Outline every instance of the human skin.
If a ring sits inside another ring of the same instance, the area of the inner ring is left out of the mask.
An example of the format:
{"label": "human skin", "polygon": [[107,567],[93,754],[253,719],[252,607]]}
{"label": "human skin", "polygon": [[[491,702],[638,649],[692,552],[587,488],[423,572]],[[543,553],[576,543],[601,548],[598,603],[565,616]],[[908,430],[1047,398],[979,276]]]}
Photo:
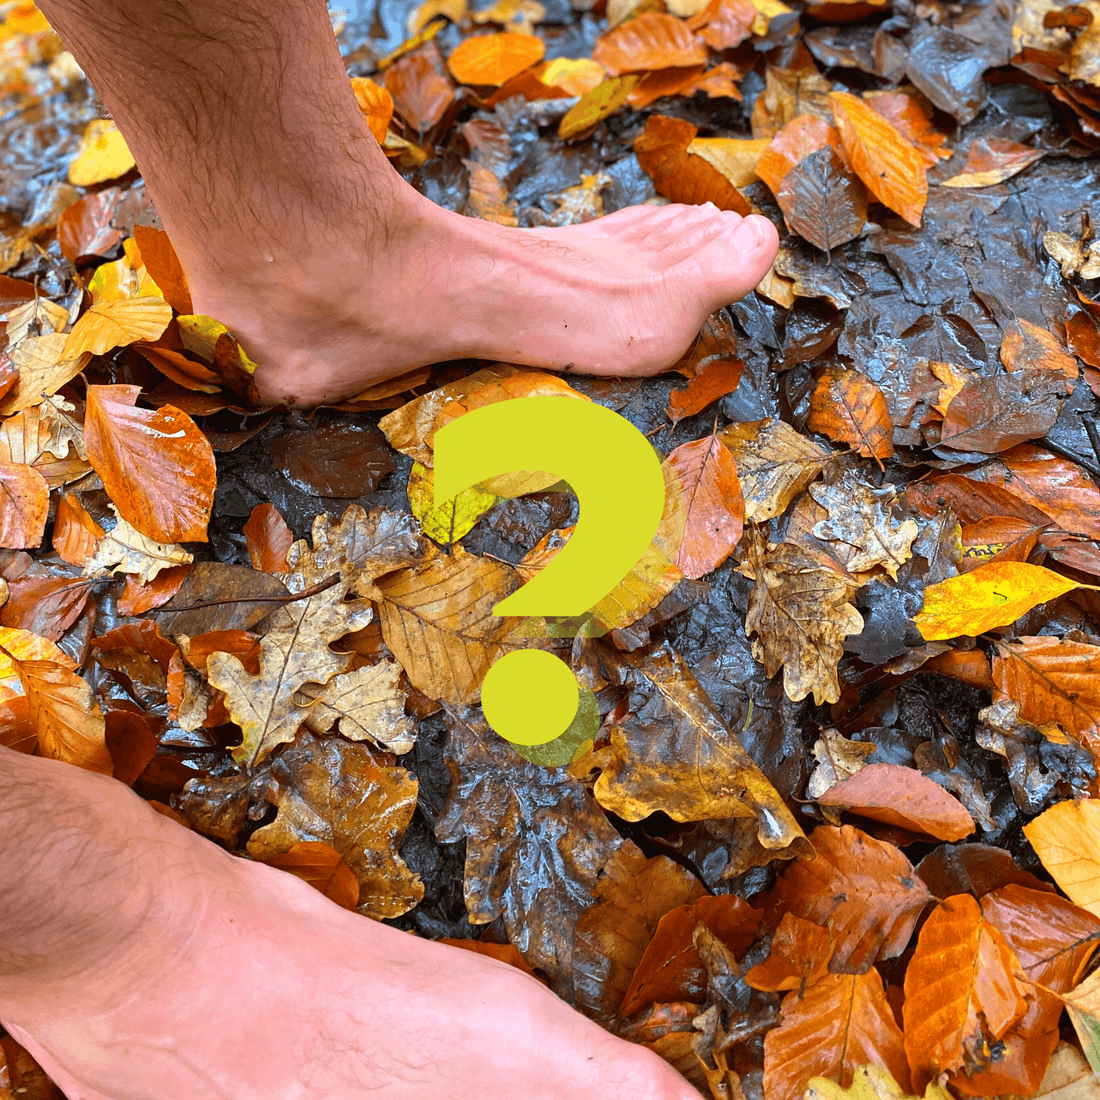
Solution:
{"label": "human skin", "polygon": [[444,211],[419,194],[390,166],[357,107],[322,0],[44,0],[40,5],[87,73],[125,135],[188,277],[195,310],[225,323],[259,365],[257,384],[264,399],[308,406],[353,395],[378,380],[430,363],[471,356],[604,375],[652,374],[666,368],[690,345],[708,314],[749,292],[767,272],[777,250],[777,232],[768,220],[700,206],[633,207],[583,225],[548,229],[511,229]]}
{"label": "human skin", "polygon": [[73,1100],[440,1100],[572,1100],[581,1095],[610,1100],[699,1100],[699,1094],[656,1055],[604,1032],[519,970],[479,955],[427,941],[342,909],[292,875],[230,854],[157,812],[117,780],[0,747],[0,1021]]}

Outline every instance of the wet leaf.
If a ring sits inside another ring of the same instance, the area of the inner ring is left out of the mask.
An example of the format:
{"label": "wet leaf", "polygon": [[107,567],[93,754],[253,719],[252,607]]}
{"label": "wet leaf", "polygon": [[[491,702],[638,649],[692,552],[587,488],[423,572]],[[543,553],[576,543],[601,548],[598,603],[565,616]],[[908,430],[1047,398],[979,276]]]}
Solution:
{"label": "wet leaf", "polygon": [[983,565],[961,575],[925,588],[923,608],[914,620],[926,640],[956,637],[963,634],[974,636],[1001,626],[1008,626],[1034,607],[1081,587],[1078,583],[1042,567],[1026,563],[1005,561]]}
{"label": "wet leaf", "polygon": [[874,969],[862,974],[827,974],[818,978],[804,992],[789,992],[782,1005],[783,1021],[765,1035],[764,1087],[770,1100],[800,1100],[814,1076],[836,1078],[843,1087],[851,1083],[856,1067],[871,1062],[885,1065],[895,1079],[909,1085],[900,1030],[886,997],[881,977]]}
{"label": "wet leaf", "polygon": [[893,427],[885,398],[878,386],[865,375],[857,371],[829,367],[823,373],[812,395],[808,426],[839,442],[848,443],[859,455],[880,461],[894,454],[892,440]]}
{"label": "wet leaf", "polygon": [[104,535],[104,531],[89,514],[77,497],[72,494],[63,494],[58,502],[53,532],[52,546],[64,562],[74,565],[83,566],[88,558],[93,554],[100,538]]}
{"label": "wet leaf", "polygon": [[469,194],[467,213],[472,216],[496,223],[512,227],[518,226],[514,205],[509,203],[506,189],[496,175],[488,168],[471,161],[464,162],[469,174]]}
{"label": "wet leaf", "polygon": [[1087,798],[1059,802],[1024,826],[1024,833],[1047,871],[1067,896],[1076,904],[1096,917],[1100,917],[1100,800]]}
{"label": "wet leaf", "polygon": [[27,337],[11,353],[11,365],[20,373],[14,384],[0,400],[0,415],[7,416],[39,403],[46,396],[51,396],[75,377],[87,363],[89,356],[66,357],[64,353],[68,337],[61,333],[52,333],[39,337]]}
{"label": "wet leaf", "polygon": [[[918,1100],[906,1096],[905,1091],[893,1078],[888,1071],[876,1064],[857,1067],[853,1074],[851,1086],[846,1089],[824,1077],[813,1078],[805,1095],[805,1100]],[[923,1100],[950,1100],[951,1094],[944,1088],[933,1082],[926,1087]]]}
{"label": "wet leaf", "polygon": [[686,509],[686,529],[674,563],[686,577],[699,578],[717,568],[732,552],[741,536],[744,519],[744,506],[735,463],[731,454],[715,435],[680,445],[665,460],[682,485]]}
{"label": "wet leaf", "polygon": [[669,14],[654,12],[646,12],[624,23],[598,39],[592,51],[592,58],[612,76],[702,64],[707,61],[706,47],[697,40],[683,21]]}
{"label": "wet leaf", "polygon": [[926,164],[914,147],[882,116],[857,97],[845,92],[832,92],[829,96],[836,128],[853,169],[872,195],[913,225],[919,227],[927,195]]}
{"label": "wet leaf", "polygon": [[771,678],[782,668],[784,688],[788,697],[797,702],[812,693],[817,704],[838,701],[840,694],[837,665],[843,653],[843,638],[863,631],[863,618],[849,601],[859,585],[844,573],[821,562],[796,545],[784,542],[775,546],[750,525],[743,539],[742,563],[737,570],[756,582],[750,598],[746,620],[746,632],[757,635],[752,644],[753,654]]}
{"label": "wet leaf", "polygon": [[947,140],[946,135],[936,132],[931,123],[931,108],[924,108],[913,93],[900,91],[869,91],[864,96],[864,102],[894,126],[902,136],[914,146],[919,156],[930,166],[951,157],[952,150],[943,148]]}
{"label": "wet leaf", "polygon": [[789,227],[818,248],[828,251],[861,235],[867,219],[867,200],[862,185],[846,168],[832,148],[824,147],[804,158],[785,174],[776,194],[777,201]]}
{"label": "wet leaf", "polygon": [[459,44],[448,58],[448,65],[456,80],[464,84],[498,86],[543,59],[545,48],[542,40],[532,34],[500,33],[467,38]]}
{"label": "wet leaf", "polygon": [[1059,342],[1049,331],[1022,318],[1016,317],[1006,325],[1000,350],[1000,358],[1008,371],[1017,371],[1031,369],[1042,369],[1061,372],[1072,379],[1077,379],[1078,368],[1074,357],[1066,353]]}
{"label": "wet leaf", "polygon": [[243,529],[251,563],[253,569],[274,573],[284,573],[288,571],[286,556],[293,542],[293,535],[280,513],[272,504],[264,502],[253,509]]}
{"label": "wet leaf", "polygon": [[917,1088],[922,1087],[943,1072],[964,1069],[970,1074],[986,1067],[991,1060],[990,1049],[1024,1014],[1027,988],[1016,976],[1021,966],[1001,932],[984,918],[980,906],[970,894],[959,894],[947,899],[933,911],[920,933],[914,954],[906,971],[903,1014],[906,1052]]}
{"label": "wet leaf", "polygon": [[385,71],[385,90],[391,95],[395,111],[418,133],[423,133],[439,122],[454,99],[454,92],[449,82],[423,53],[414,53],[402,58]]}
{"label": "wet leaf", "polygon": [[994,453],[1010,449],[1018,444],[1044,436],[1054,424],[1072,387],[1065,374],[1056,370],[1032,369],[980,378],[966,384],[948,405],[940,437],[941,446],[964,451]]}
{"label": "wet leaf", "polygon": [[0,461],[0,547],[19,549],[41,545],[49,507],[49,488],[43,477],[29,465]]}
{"label": "wet leaf", "polygon": [[116,525],[101,538],[94,554],[84,562],[84,574],[91,577],[104,576],[109,572],[134,574],[142,583],[150,583],[161,571],[190,563],[194,556],[177,544],[160,543],[145,536],[119,516]]}
{"label": "wet leaf", "polygon": [[358,911],[376,919],[394,918],[413,908],[423,898],[424,888],[419,876],[409,870],[397,850],[415,810],[418,787],[417,777],[364,745],[349,744],[337,739],[316,739],[304,732],[293,746],[282,753],[272,765],[273,799],[278,811],[275,821],[258,829],[247,843],[250,856],[265,861],[292,850],[301,841],[319,841],[333,848],[352,871],[360,887]]}
{"label": "wet leaf", "polygon": [[75,263],[82,259],[106,255],[121,240],[121,233],[112,224],[112,218],[122,193],[119,188],[110,188],[103,191],[87,195],[68,208],[58,219],[57,228],[58,243],[62,252],[69,261]]}
{"label": "wet leaf", "polygon": [[106,300],[92,306],[81,316],[66,339],[60,358],[69,360],[76,359],[86,353],[101,355],[117,347],[123,347],[140,340],[156,340],[163,332],[172,318],[172,308],[160,297],[131,297]]}
{"label": "wet leaf", "polygon": [[207,541],[206,527],[212,505],[216,476],[212,447],[189,416],[169,404],[154,411],[137,408],[138,386],[89,386],[85,424],[85,445],[90,461],[123,519],[150,538],[162,542],[185,541]]}
{"label": "wet leaf", "polygon": [[141,259],[165,300],[180,314],[189,315],[194,312],[185,273],[166,232],[148,226],[136,225],[134,229],[134,238],[140,251]]}
{"label": "wet leaf", "polygon": [[316,733],[326,733],[338,722],[341,736],[356,741],[369,740],[380,747],[398,755],[408,752],[413,748],[416,738],[415,724],[403,713],[407,693],[398,685],[403,669],[393,660],[382,660],[377,663],[337,675],[321,689],[311,686],[302,687],[301,693],[313,701],[306,716],[306,724]]}
{"label": "wet leaf", "polygon": [[941,840],[956,841],[975,832],[974,821],[961,803],[941,786],[914,769],[891,764],[869,764],[852,776],[841,781],[816,797],[819,804],[848,810],[860,816],[894,825]]}
{"label": "wet leaf", "polygon": [[[389,90],[366,77],[353,77],[351,79],[352,89],[361,112],[372,134],[380,144],[384,141],[394,109],[394,100]],[[181,312],[191,313],[190,309]]]}
{"label": "wet leaf", "polygon": [[723,138],[701,138],[695,137],[688,146],[688,153],[703,158],[725,176],[735,187],[742,187],[757,181],[756,165],[768,143],[764,140],[751,139],[746,140]]}
{"label": "wet leaf", "polygon": [[558,130],[558,137],[567,142],[579,139],[587,134],[600,122],[625,106],[629,97],[641,80],[636,74],[609,78],[583,94],[580,99],[561,119]]}
{"label": "wet leaf", "polygon": [[671,391],[666,412],[673,425],[682,419],[700,412],[720,397],[735,390],[739,384],[744,366],[743,361],[735,358],[714,358],[701,364],[698,372],[684,389]]}
{"label": "wet leaf", "polygon": [[817,858],[792,862],[781,875],[777,885],[766,896],[769,911],[777,916],[787,912],[832,930],[834,955],[829,968],[834,973],[868,971],[876,960],[894,958],[904,952],[920,914],[932,897],[903,853],[893,845],[873,838],[854,826],[819,826],[809,837]]}
{"label": "wet leaf", "polygon": [[815,799],[833,786],[856,774],[867,765],[867,758],[877,750],[874,743],[846,739],[834,729],[826,728],[814,745],[812,751],[817,764],[807,784],[806,798]]}
{"label": "wet leaf", "polygon": [[828,966],[833,950],[832,934],[829,930],[786,911],[773,935],[767,960],[751,968],[745,975],[746,982],[755,989],[773,991],[803,990],[817,979],[828,973]]}
{"label": "wet leaf", "polygon": [[919,532],[918,524],[910,518],[898,523],[893,519],[892,511],[896,501],[895,488],[889,485],[875,487],[854,478],[845,478],[834,484],[814,484],[809,487],[810,496],[828,512],[828,518],[815,524],[812,533],[820,539],[846,542],[858,551],[845,562],[846,569],[853,574],[881,567],[895,581],[898,570],[910,557],[912,545]]}
{"label": "wet leaf", "polygon": [[939,186],[956,187],[987,187],[1003,182],[1018,174],[1045,155],[1045,150],[1032,148],[1004,138],[986,137],[974,140],[970,145],[966,162],[961,173],[941,182]]}
{"label": "wet leaf", "polygon": [[126,175],[135,167],[135,161],[115,123],[110,120],[94,120],[89,122],[83,134],[80,148],[77,155],[68,167],[68,181],[75,186],[88,187]]}
{"label": "wet leaf", "polygon": [[270,865],[289,872],[308,883],[344,909],[355,910],[358,904],[360,888],[355,875],[336,850],[331,845],[321,841],[300,841],[284,852],[272,856],[264,861]]}
{"label": "wet leaf", "polygon": [[311,495],[329,498],[352,498],[373,492],[383,478],[394,469],[394,463],[381,435],[369,425],[333,421],[314,425],[307,431],[285,431],[274,437],[268,449],[273,463],[294,487]]}

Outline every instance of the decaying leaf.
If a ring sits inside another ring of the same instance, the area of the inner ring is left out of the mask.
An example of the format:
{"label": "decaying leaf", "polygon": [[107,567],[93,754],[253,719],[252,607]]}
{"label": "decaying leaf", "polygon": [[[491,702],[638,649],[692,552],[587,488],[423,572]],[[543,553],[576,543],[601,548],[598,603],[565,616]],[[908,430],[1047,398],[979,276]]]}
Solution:
{"label": "decaying leaf", "polygon": [[190,563],[194,556],[177,544],[160,543],[148,538],[124,520],[112,504],[112,509],[118,517],[116,525],[101,538],[95,552],[84,561],[84,575],[92,577],[103,576],[108,572],[133,574],[141,583],[149,583],[163,570]]}
{"label": "decaying leaf", "polygon": [[306,715],[305,722],[314,732],[325,733],[338,721],[341,736],[356,741],[370,740],[382,748],[399,755],[410,751],[415,742],[415,725],[404,713],[406,693],[398,686],[402,668],[391,659],[335,676],[321,690],[309,684],[301,689],[302,694],[313,700]]}
{"label": "decaying leaf", "polygon": [[910,518],[896,524],[891,513],[896,500],[896,492],[893,486],[885,485],[876,488],[861,481],[847,478],[832,484],[814,484],[809,487],[810,496],[828,512],[828,519],[816,523],[812,532],[820,539],[842,541],[856,547],[858,552],[845,562],[847,570],[853,574],[881,567],[892,579],[897,580],[897,571],[910,557],[912,545],[918,534],[918,524]]}

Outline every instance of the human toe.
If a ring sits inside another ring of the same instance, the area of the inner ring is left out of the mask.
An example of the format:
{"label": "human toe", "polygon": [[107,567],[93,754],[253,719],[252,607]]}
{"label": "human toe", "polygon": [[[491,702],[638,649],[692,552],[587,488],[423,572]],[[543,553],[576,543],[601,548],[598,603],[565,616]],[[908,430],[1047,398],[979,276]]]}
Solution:
{"label": "human toe", "polygon": [[739,299],[752,290],[767,273],[775,259],[779,244],[777,229],[766,217],[750,215],[716,235],[709,237],[703,247],[681,265],[688,277],[703,282],[712,309]]}

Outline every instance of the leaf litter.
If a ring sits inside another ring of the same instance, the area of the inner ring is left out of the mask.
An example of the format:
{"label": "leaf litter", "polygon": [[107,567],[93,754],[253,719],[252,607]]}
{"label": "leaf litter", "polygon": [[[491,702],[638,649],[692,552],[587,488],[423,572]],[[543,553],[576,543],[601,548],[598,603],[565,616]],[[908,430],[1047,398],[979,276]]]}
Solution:
{"label": "leaf litter", "polygon": [[[186,280],[123,141],[57,37],[29,2],[0,6],[5,194],[0,227],[0,744],[113,775],[161,810],[230,850],[296,873],[348,910],[523,965],[607,1029],[662,1053],[705,1095],[754,1099],[1095,1095],[1100,1064],[1100,995],[1090,969],[1100,937],[1100,600],[1099,283],[1094,160],[1100,144],[1100,46],[1094,5],[1059,10],[1043,0],[951,6],[766,0],[504,3],[474,13],[457,0],[390,6],[363,0],[339,30],[354,95],[396,169],[442,206],[517,227],[578,224],[638,202],[701,202],[769,215],[784,232],[779,259],[756,293],[714,315],[673,373],[646,380],[563,378],[509,364],[467,362],[426,368],[304,417],[256,409],[252,361],[218,320],[194,315]],[[661,529],[640,563],[590,614],[575,621],[496,619],[491,606],[550,562],[578,521],[577,499],[552,472],[518,470],[437,508],[431,493],[434,431],[483,404],[553,392],[604,404],[630,419],[660,450],[668,491]],[[559,747],[527,759],[487,728],[478,705],[480,679],[500,654],[546,647],[571,662],[583,687],[583,711]],[[16,1090],[43,1079],[27,1053],[2,1036],[7,1079]]]}

